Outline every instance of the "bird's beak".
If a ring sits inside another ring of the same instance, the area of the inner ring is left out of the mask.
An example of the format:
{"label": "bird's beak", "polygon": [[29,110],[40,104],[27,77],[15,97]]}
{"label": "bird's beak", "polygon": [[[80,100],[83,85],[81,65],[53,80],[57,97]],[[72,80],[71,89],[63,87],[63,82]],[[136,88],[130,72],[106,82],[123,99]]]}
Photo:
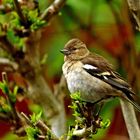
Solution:
{"label": "bird's beak", "polygon": [[65,55],[69,55],[70,53],[70,51],[66,49],[63,49],[59,51]]}

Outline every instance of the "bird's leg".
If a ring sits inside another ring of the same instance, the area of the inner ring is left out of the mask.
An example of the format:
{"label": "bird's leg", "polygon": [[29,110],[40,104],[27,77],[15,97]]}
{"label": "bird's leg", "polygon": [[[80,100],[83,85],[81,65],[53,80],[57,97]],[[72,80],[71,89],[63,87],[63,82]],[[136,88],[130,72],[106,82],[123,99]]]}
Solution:
{"label": "bird's leg", "polygon": [[[91,123],[89,124],[91,125],[87,125],[91,127],[91,132],[93,133],[97,133],[95,132],[99,129],[97,128],[101,128],[101,122],[102,120],[100,116],[101,111],[104,104],[103,100],[105,100],[112,97],[113,96],[106,96],[97,101],[93,103],[89,103],[87,104],[88,112],[90,113],[88,113],[90,117],[88,117],[88,124]],[[97,105],[99,106],[96,106]]]}
{"label": "bird's leg", "polygon": [[86,120],[85,123],[86,121],[86,126],[89,130],[90,128],[91,133],[96,133],[99,127],[100,129],[101,127],[101,122],[102,120],[99,115],[102,107],[102,103],[99,109],[97,111],[97,104],[91,103],[86,103],[84,107],[84,112],[86,112],[86,116],[84,116]]}
{"label": "bird's leg", "polygon": [[99,108],[97,112],[96,113],[95,117],[99,117],[101,111],[104,104],[103,103],[102,101],[99,106]]}
{"label": "bird's leg", "polygon": [[[98,104],[99,106],[97,112],[95,116],[97,116],[98,117],[100,113],[104,103],[103,102],[103,101],[113,97],[114,96],[108,95],[105,96],[98,100],[92,103],[92,104],[96,105],[94,104]],[[94,111],[93,114],[94,116]]]}

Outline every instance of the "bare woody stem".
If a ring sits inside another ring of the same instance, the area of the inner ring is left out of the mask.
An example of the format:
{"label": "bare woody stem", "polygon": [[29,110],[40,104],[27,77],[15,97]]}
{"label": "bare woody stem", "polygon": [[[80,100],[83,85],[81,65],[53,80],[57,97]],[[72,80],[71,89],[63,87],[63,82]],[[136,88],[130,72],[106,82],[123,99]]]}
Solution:
{"label": "bare woody stem", "polygon": [[66,0],[55,0],[54,3],[53,3],[44,11],[40,17],[42,20],[50,21],[50,20],[54,15],[58,14],[60,10],[63,6],[65,4]]}
{"label": "bare woody stem", "polygon": [[136,26],[137,30],[139,30],[140,32],[140,1],[138,0],[127,0],[129,8],[131,11],[133,16],[136,21],[137,25],[137,28]]}
{"label": "bare woody stem", "polygon": [[4,58],[0,58],[0,66],[3,65],[7,65],[5,66],[10,67],[14,70],[17,70],[18,68],[18,64],[16,62],[9,60],[11,59]]}
{"label": "bare woody stem", "polygon": [[120,100],[122,110],[124,118],[128,132],[130,139],[131,140],[140,140],[140,128],[139,128],[135,113],[133,106],[128,102],[123,100]]}
{"label": "bare woody stem", "polygon": [[18,14],[21,21],[26,27],[27,25],[27,20],[23,14],[20,6],[18,1],[16,0],[14,0],[15,10],[16,8],[17,14]]}
{"label": "bare woody stem", "polygon": [[46,133],[50,133],[52,135],[52,139],[54,140],[58,140],[58,139],[49,128],[42,120],[38,120],[35,125],[33,125],[30,119],[29,117],[28,119],[28,116],[22,112],[21,113],[22,117],[26,120],[27,124],[29,124],[29,125],[34,127],[35,126],[39,128],[45,136],[46,135],[48,134]]}
{"label": "bare woody stem", "polygon": [[10,118],[9,117],[7,114],[1,113],[0,113],[0,120],[5,121],[6,121]]}

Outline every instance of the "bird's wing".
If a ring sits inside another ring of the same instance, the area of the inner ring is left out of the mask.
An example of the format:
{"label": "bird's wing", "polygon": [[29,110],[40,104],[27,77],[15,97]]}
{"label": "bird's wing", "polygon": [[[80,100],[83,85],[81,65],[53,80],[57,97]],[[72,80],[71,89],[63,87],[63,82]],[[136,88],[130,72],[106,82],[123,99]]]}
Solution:
{"label": "bird's wing", "polygon": [[[125,93],[121,96],[123,97],[133,105],[134,105],[139,112],[140,112],[140,107],[137,103],[134,98],[136,97],[135,93],[132,91],[128,83],[123,80],[118,73],[117,73],[113,70],[108,62],[102,57],[97,55],[95,56],[91,54],[89,56],[84,58],[84,59],[81,60],[83,64],[83,69],[91,75],[102,80],[103,81],[107,83],[113,87],[121,91],[123,92],[121,93]],[[100,61],[100,65],[99,63]]]}
{"label": "bird's wing", "polygon": [[122,79],[119,74],[115,72],[112,68],[112,67],[107,61],[107,60],[100,56],[96,55],[94,55],[90,54],[90,55],[81,60],[83,64],[83,69],[89,73],[89,74],[102,80],[110,85],[115,88],[122,91],[127,95],[125,96],[132,96],[129,94],[135,94],[130,88],[129,84]]}

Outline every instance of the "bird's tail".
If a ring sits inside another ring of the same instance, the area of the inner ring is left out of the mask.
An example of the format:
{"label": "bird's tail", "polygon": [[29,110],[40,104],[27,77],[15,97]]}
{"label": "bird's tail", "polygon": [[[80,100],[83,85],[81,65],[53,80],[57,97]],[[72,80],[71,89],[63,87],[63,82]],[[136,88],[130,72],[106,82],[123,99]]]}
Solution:
{"label": "bird's tail", "polygon": [[132,98],[134,97],[129,98],[131,97],[126,97],[126,100],[129,102],[140,112],[140,105]]}

